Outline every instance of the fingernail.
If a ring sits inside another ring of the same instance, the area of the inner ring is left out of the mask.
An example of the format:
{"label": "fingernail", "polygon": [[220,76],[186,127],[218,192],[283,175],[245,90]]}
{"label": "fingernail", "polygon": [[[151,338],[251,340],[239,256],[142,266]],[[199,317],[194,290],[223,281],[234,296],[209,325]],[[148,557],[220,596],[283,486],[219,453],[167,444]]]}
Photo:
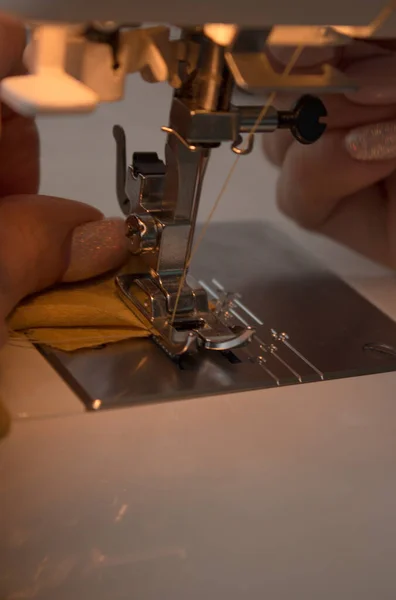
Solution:
{"label": "fingernail", "polygon": [[377,161],[396,158],[396,121],[387,122],[370,125],[357,128],[348,133],[345,139],[345,145],[347,150],[352,157],[358,160],[369,161]]}
{"label": "fingernail", "polygon": [[380,105],[392,104],[396,101],[396,56],[381,57],[361,61],[354,64],[346,70],[346,73],[359,87],[358,91],[347,94],[347,97],[352,101],[359,104]]}
{"label": "fingernail", "polygon": [[73,232],[69,265],[62,279],[63,282],[70,282],[88,279],[118,268],[124,264],[128,256],[127,243],[124,220],[119,218],[106,218],[106,219],[90,222],[77,227]]}

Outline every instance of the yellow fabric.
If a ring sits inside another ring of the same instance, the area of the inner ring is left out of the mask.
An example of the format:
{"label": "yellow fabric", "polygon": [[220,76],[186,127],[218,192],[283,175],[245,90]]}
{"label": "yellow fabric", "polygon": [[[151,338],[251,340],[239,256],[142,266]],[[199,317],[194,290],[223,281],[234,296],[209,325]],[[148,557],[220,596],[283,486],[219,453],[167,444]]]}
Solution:
{"label": "yellow fabric", "polygon": [[34,296],[22,302],[14,311],[10,317],[8,323],[11,338],[20,337],[22,333],[31,341],[48,345],[55,348],[68,351],[92,347],[138,337],[148,337],[148,323],[143,324],[142,320],[129,309],[118,296],[114,282],[114,273],[113,275],[91,282],[60,286],[51,290]]}

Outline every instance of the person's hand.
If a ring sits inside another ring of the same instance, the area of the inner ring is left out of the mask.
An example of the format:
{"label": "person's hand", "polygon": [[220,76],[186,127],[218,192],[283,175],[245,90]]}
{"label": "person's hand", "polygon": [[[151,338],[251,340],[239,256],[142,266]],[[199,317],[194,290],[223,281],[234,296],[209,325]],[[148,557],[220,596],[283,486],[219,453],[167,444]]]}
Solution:
{"label": "person's hand", "polygon": [[[304,146],[293,140],[290,133],[283,130],[271,135],[263,135],[264,150],[270,161],[281,168],[277,188],[277,199],[280,209],[304,228],[320,232],[385,265],[396,269],[396,57],[391,44],[354,43],[343,51],[322,56],[312,50],[302,54],[303,63],[298,70],[316,70],[315,64],[321,59],[331,62],[361,84],[360,91],[346,95],[327,95],[321,96],[328,110],[328,129],[321,139],[311,146]],[[279,97],[277,106],[282,108],[293,104],[294,98]],[[290,53],[275,56],[275,62],[285,64]]]}
{"label": "person's hand", "polygon": [[[6,338],[5,318],[23,297],[62,281],[76,281],[98,275],[121,265],[127,256],[122,219],[103,219],[103,215],[93,207],[69,200],[37,195],[39,184],[39,141],[36,127],[34,122],[12,112],[7,106],[2,105],[1,112],[0,155],[0,347]],[[25,43],[25,32],[20,23],[0,14],[0,80],[11,74],[22,73],[22,59]]]}

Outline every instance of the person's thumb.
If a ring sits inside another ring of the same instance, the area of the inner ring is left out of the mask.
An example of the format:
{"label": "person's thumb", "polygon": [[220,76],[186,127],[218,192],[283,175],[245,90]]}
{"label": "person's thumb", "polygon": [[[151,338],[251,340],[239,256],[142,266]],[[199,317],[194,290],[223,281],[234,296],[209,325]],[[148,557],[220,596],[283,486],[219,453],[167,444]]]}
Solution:
{"label": "person's thumb", "polygon": [[44,196],[20,195],[0,199],[0,321],[5,319],[18,302],[26,296],[62,281],[76,281],[96,276],[121,266],[127,257],[127,248],[122,219],[104,219],[101,213],[94,208],[81,203],[63,199]]}

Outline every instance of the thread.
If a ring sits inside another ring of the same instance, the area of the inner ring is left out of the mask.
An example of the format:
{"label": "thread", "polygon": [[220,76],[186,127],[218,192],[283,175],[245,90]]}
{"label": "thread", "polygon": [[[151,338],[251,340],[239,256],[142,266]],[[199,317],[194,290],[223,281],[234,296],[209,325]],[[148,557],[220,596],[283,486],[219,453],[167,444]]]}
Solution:
{"label": "thread", "polygon": [[[180,297],[187,275],[189,267],[193,259],[206,235],[209,226],[218,207],[220,202],[224,195],[234,172],[242,155],[237,155],[232,164],[219,193],[205,222],[198,238],[192,249],[189,260],[185,264],[183,273],[181,277],[176,297],[175,304],[170,321],[170,327],[174,322]],[[269,96],[247,137],[247,141],[244,149],[248,146],[251,139],[255,134],[261,122],[276,98],[277,92],[272,92]],[[304,48],[304,45],[299,45],[295,50],[280,77],[288,76],[298,60]]]}

